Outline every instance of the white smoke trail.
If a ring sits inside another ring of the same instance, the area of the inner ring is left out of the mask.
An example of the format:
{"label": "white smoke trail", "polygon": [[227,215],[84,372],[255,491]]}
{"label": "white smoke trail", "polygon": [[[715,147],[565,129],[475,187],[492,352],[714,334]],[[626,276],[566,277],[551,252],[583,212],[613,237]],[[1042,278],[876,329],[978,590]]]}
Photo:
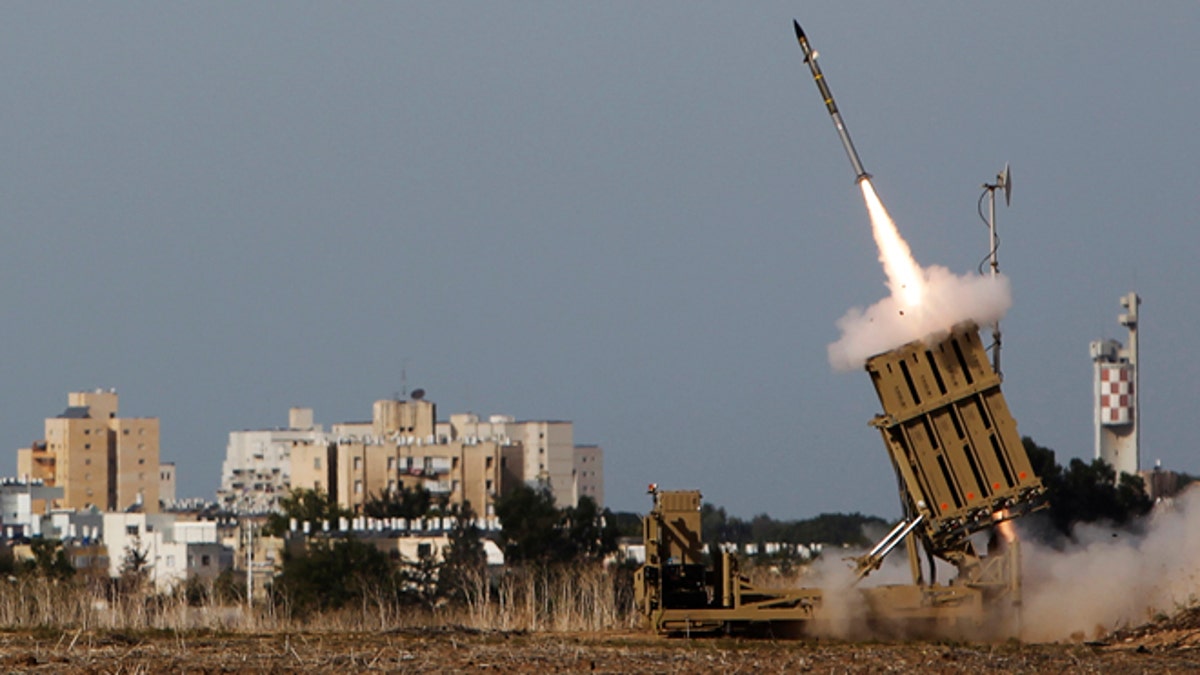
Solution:
{"label": "white smoke trail", "polygon": [[922,303],[924,286],[920,267],[916,262],[909,247],[900,234],[894,222],[878,197],[869,179],[863,179],[860,184],[872,223],[873,235],[879,251],[879,260],[883,265],[892,296],[909,308],[918,306]]}
{"label": "white smoke trail", "polygon": [[891,294],[866,309],[851,308],[837,323],[842,336],[828,347],[829,361],[836,370],[847,370],[861,367],[868,358],[916,340],[932,341],[944,336],[956,325],[968,320],[982,326],[998,322],[1011,306],[1010,282],[1002,275],[987,277],[974,275],[958,276],[941,266],[920,267],[868,181],[864,179],[862,186],[882,264],[886,273]]}

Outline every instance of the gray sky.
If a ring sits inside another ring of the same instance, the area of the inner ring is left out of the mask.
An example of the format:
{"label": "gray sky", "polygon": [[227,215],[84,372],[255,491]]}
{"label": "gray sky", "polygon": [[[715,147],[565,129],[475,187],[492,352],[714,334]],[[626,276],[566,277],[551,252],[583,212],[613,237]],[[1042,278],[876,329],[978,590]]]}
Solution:
{"label": "gray sky", "polygon": [[796,3],[9,3],[0,8],[0,75],[7,94],[1,110],[0,209],[4,358],[0,363],[0,441],[13,452],[42,434],[42,419],[62,411],[69,390],[116,386],[124,415],[161,417],[163,459],[177,462],[181,495],[213,497],[229,430],[283,425],[290,405],[312,406],[320,423],[368,418],[373,400],[421,386],[444,415],[462,411],[575,421],[576,441],[605,447],[608,505],[643,511],[645,484],[699,489],[735,514],[804,517],[827,511],[900,512],[883,441],[866,423],[880,409],[865,373],[833,373],[825,356],[839,317],[886,294],[861,195],[792,34],[793,16],[805,27],[874,184],[920,262],[971,272],[986,253],[986,230],[974,213],[981,186],[1009,161],[1014,173],[1013,204],[999,213],[1001,267],[1013,280],[1014,306],[1005,321],[1005,394],[1022,432],[1067,458],[1092,453],[1091,339],[1124,337],[1117,298],[1132,289],[1142,294],[1143,457],[1200,472],[1194,421],[1200,389],[1196,160],[1200,144],[1200,3]]}

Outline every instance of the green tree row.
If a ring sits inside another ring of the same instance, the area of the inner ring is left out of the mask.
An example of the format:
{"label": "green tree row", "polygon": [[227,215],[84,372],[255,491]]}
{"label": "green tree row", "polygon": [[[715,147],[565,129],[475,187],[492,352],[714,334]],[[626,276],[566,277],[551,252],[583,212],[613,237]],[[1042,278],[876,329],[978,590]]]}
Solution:
{"label": "green tree row", "polygon": [[[428,500],[428,493],[406,491],[374,499],[369,511],[378,517],[418,518],[440,512],[455,520],[445,548],[438,552],[431,551],[416,560],[395,560],[367,541],[349,535],[308,537],[301,553],[286,553],[271,591],[276,602],[299,615],[338,608],[352,602],[412,603],[431,607],[442,602],[461,602],[488,583],[483,539],[470,504],[446,508]],[[520,485],[496,501],[495,511],[503,529],[497,536],[508,564],[548,566],[597,562],[616,549],[617,527],[610,511],[599,509],[592,498],[584,496],[576,506],[558,508],[549,489]],[[331,521],[350,516],[323,492],[298,489],[280,502],[284,512],[271,518],[266,531],[283,534],[290,519],[314,522]]]}
{"label": "green tree row", "polygon": [[835,546],[846,545],[862,547],[871,544],[865,534],[867,526],[888,526],[882,518],[859,514],[824,513],[812,518],[786,521],[777,520],[766,514],[759,514],[748,520],[728,515],[724,509],[705,502],[701,509],[702,539],[707,542],[725,542],[743,545],[753,543],[775,542],[795,544],[821,543]]}
{"label": "green tree row", "polygon": [[1119,527],[1136,528],[1140,519],[1151,511],[1154,502],[1147,495],[1143,479],[1139,476],[1122,473],[1118,477],[1112,466],[1099,458],[1086,462],[1078,458],[1072,458],[1064,469],[1056,460],[1056,454],[1053,450],[1039,445],[1028,437],[1023,437],[1023,443],[1035,473],[1042,481],[1047,491],[1048,508],[1043,518],[1049,522],[1050,528],[1042,537],[1049,540],[1071,538],[1075,524],[1082,523],[1105,522]]}

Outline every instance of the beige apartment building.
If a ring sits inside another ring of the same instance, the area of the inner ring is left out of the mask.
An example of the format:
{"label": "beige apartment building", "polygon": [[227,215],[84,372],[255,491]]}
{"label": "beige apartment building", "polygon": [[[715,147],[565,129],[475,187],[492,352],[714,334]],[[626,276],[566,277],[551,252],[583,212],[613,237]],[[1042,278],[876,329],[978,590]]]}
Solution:
{"label": "beige apartment building", "polygon": [[370,498],[408,489],[425,488],[436,499],[448,505],[471,504],[478,516],[492,515],[494,500],[525,480],[523,448],[519,444],[477,439],[453,440],[436,436],[436,407],[432,402],[421,400],[387,400],[375,402],[373,422],[334,425],[331,442],[327,444],[296,444],[290,450],[292,488],[318,489],[327,492],[343,507],[359,514]]}
{"label": "beige apartment building", "polygon": [[30,447],[18,450],[17,471],[19,477],[44,481],[46,485],[62,487],[64,496],[52,505],[57,508],[78,509],[95,508],[106,511],[124,510],[136,505],[149,514],[159,512],[159,422],[157,418],[118,418],[118,396],[115,390],[98,390],[68,393],[68,407],[59,416],[45,419],[45,438],[34,442]]}
{"label": "beige apartment building", "polygon": [[445,504],[460,504],[468,500],[479,516],[492,515],[494,500],[522,482],[548,486],[559,507],[575,505],[585,495],[604,505],[603,450],[596,445],[575,446],[572,421],[518,421],[509,415],[493,415],[484,420],[471,413],[451,415],[449,422],[437,422],[437,406],[418,391],[407,400],[395,399],[374,402],[371,420],[333,423],[327,433],[315,422],[310,408],[292,408],[288,428],[231,432],[217,500],[227,509],[245,513],[277,512],[279,499],[294,489],[318,489],[331,495],[343,507],[359,513],[370,498],[401,489],[424,488]]}
{"label": "beige apartment building", "polygon": [[324,490],[344,508],[360,514],[370,498],[395,493],[402,489],[426,489],[435,500],[450,506],[459,506],[468,501],[478,516],[492,515],[495,500],[523,481],[520,472],[522,447],[514,445],[501,445],[492,441],[475,444],[452,442],[431,445],[344,441],[325,446],[305,445],[292,447],[292,487]]}
{"label": "beige apartment building", "polygon": [[603,450],[596,446],[575,446],[572,421],[543,420],[519,421],[508,415],[491,415],[485,422],[473,413],[452,414],[449,422],[437,424],[438,438],[468,441],[492,440],[520,445],[524,449],[521,470],[525,480],[550,486],[558,507],[575,506],[583,495],[589,496],[603,507]]}

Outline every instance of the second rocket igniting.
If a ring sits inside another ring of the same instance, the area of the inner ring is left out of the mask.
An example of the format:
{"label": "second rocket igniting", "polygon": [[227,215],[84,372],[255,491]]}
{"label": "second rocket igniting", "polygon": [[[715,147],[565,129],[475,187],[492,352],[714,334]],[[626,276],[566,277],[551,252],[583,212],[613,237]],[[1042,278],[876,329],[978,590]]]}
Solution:
{"label": "second rocket igniting", "polygon": [[870,178],[870,174],[865,171],[856,151],[824,77],[816,60],[817,54],[810,46],[804,33],[798,22],[794,20],[795,33],[804,56],[804,60],[809,66],[816,84],[831,116],[848,157],[856,174],[856,182],[861,182]]}

